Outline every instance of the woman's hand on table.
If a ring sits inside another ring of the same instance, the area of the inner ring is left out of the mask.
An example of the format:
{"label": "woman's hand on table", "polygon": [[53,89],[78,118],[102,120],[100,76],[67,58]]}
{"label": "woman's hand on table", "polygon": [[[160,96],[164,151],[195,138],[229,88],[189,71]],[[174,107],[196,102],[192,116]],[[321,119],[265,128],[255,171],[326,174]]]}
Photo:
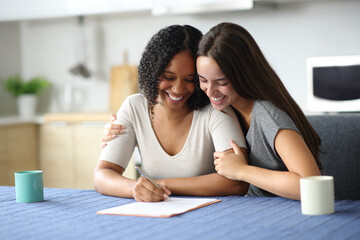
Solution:
{"label": "woman's hand on table", "polygon": [[104,134],[105,134],[102,139],[103,143],[102,144],[102,148],[104,148],[107,144],[108,141],[112,140],[118,136],[116,135],[124,134],[125,132],[126,127],[122,125],[113,123],[116,119],[116,115],[114,114],[110,114],[110,119],[109,123],[104,126]]}
{"label": "woman's hand on table", "polygon": [[162,189],[157,188],[156,186],[147,179],[142,176],[138,178],[138,179],[132,190],[132,193],[135,200],[139,202],[156,202],[163,201],[169,198],[168,196],[171,195],[171,191],[165,186],[161,185]]}

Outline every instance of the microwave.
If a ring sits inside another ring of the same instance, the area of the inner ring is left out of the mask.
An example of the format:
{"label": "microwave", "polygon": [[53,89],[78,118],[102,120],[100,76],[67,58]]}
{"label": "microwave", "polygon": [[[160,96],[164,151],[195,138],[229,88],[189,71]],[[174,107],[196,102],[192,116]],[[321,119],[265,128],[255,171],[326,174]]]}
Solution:
{"label": "microwave", "polygon": [[354,56],[340,56],[318,57],[311,57],[306,60],[307,76],[307,106],[309,111],[318,112],[360,112],[360,55]]}

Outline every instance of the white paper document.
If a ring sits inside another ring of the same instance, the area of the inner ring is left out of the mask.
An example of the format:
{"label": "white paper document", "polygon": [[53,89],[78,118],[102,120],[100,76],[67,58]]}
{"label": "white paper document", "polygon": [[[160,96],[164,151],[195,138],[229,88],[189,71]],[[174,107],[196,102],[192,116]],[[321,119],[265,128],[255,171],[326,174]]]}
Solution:
{"label": "white paper document", "polygon": [[139,216],[148,217],[169,217],[183,213],[221,201],[217,199],[199,198],[181,198],[171,197],[171,199],[166,201],[158,202],[137,202],[123,205],[103,210],[97,212],[97,214],[114,215]]}

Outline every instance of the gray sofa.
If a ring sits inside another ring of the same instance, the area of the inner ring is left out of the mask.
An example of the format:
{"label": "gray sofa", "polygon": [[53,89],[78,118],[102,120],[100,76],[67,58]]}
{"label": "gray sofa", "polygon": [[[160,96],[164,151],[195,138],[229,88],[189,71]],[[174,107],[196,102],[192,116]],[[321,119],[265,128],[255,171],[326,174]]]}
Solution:
{"label": "gray sofa", "polygon": [[324,153],[319,155],[324,168],[321,173],[324,175],[330,175],[334,177],[335,191],[335,195],[336,199],[347,199],[360,200],[360,114],[344,114],[307,115],[308,119],[319,135],[322,141],[321,149]]}

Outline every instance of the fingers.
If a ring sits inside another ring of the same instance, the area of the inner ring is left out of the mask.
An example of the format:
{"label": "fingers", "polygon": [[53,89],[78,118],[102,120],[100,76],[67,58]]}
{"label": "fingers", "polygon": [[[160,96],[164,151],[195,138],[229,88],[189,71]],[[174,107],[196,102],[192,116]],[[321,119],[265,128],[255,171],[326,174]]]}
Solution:
{"label": "fingers", "polygon": [[103,137],[102,141],[106,142],[111,140],[117,137],[117,135],[120,135],[125,133],[126,131],[125,132],[126,127],[124,125],[109,123],[104,126],[104,132],[105,136]]}
{"label": "fingers", "polygon": [[162,201],[168,198],[168,196],[164,193],[165,189],[163,190],[158,188],[148,180],[144,177],[140,176],[142,177],[139,177],[135,185],[134,184],[133,193],[134,198],[136,201],[145,202],[155,202]]}
{"label": "fingers", "polygon": [[[111,131],[110,132],[112,136],[113,135],[116,134],[121,134],[116,131],[118,130],[122,130],[126,128],[125,126],[118,124],[114,124],[113,122],[117,119],[115,114],[113,113],[111,113],[109,117],[110,118],[109,123],[104,126],[105,130]],[[112,131],[114,130],[117,132],[111,132]]]}
{"label": "fingers", "polygon": [[224,152],[214,152],[214,159],[221,158],[224,154]]}
{"label": "fingers", "polygon": [[214,160],[214,164],[216,172],[220,173],[219,172],[220,170],[220,166],[222,162],[222,158],[217,158]]}
{"label": "fingers", "polygon": [[126,129],[126,126],[119,124],[109,123],[105,125],[104,126],[105,131],[115,131],[122,130]]}
{"label": "fingers", "polygon": [[165,186],[162,187],[162,188],[167,196],[167,198],[170,194],[171,196],[171,191]]}
{"label": "fingers", "polygon": [[237,154],[241,154],[242,153],[240,147],[236,144],[238,143],[235,143],[231,138],[230,140],[230,144],[232,147],[236,155]]}
{"label": "fingers", "polygon": [[123,127],[116,129],[106,129],[102,132],[104,132],[105,136],[113,136],[113,134],[115,138],[118,135],[124,134],[126,132],[125,129],[126,127],[123,126]]}
{"label": "fingers", "polygon": [[117,135],[106,135],[102,138],[102,142],[106,143],[107,142],[117,137]]}
{"label": "fingers", "polygon": [[222,161],[222,157],[223,157],[225,153],[223,152],[214,152],[214,161],[215,169],[217,172],[219,168],[219,164],[220,165]]}
{"label": "fingers", "polygon": [[221,163],[219,162],[218,161],[215,165],[215,169],[218,174],[223,175],[222,172]]}
{"label": "fingers", "polygon": [[112,124],[110,123],[108,123],[104,125],[104,130],[105,128],[104,132],[105,131],[110,129]]}
{"label": "fingers", "polygon": [[169,199],[169,195],[171,195],[171,191],[170,190],[162,181],[163,180],[156,179],[155,181],[160,187],[161,185],[161,187],[164,192],[163,197],[164,195],[164,200],[165,200]]}
{"label": "fingers", "polygon": [[109,117],[110,119],[110,123],[111,123],[116,120],[116,115],[113,113],[111,113]]}
{"label": "fingers", "polygon": [[223,159],[219,158],[215,160],[214,161],[215,170],[218,172],[220,171],[223,163]]}

